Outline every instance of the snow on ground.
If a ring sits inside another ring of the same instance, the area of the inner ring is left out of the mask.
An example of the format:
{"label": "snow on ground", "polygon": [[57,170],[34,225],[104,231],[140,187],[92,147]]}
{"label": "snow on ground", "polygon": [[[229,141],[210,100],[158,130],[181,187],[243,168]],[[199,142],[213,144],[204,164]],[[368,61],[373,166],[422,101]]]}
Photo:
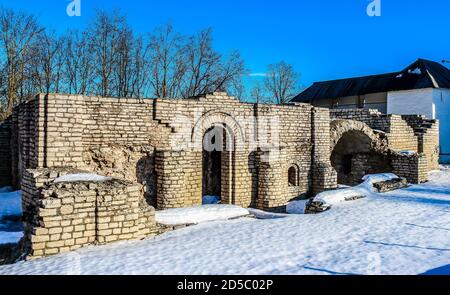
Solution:
{"label": "snow on ground", "polygon": [[288,216],[287,214],[275,213],[265,211],[257,209],[251,208],[246,209],[256,218],[261,219],[271,219],[280,218],[284,218]]}
{"label": "snow on ground", "polygon": [[156,212],[155,217],[158,223],[166,225],[172,225],[195,224],[218,220],[223,220],[245,216],[250,214],[248,210],[238,206],[230,205],[219,205],[206,205],[193,207],[174,209],[170,209]]}
{"label": "snow on ground", "polygon": [[21,197],[21,191],[12,192],[12,188],[6,187],[8,188],[0,188],[0,244],[13,243],[18,242],[23,235],[22,230],[22,225],[20,221],[14,221],[8,220],[9,217],[14,216],[22,216]]}
{"label": "snow on ground", "polygon": [[314,201],[321,202],[330,205],[334,205],[345,201],[350,200],[355,197],[366,197],[371,195],[377,192],[373,186],[374,183],[391,180],[399,177],[394,174],[390,173],[383,173],[379,174],[367,175],[363,177],[363,183],[356,186],[336,190],[326,191],[321,193],[314,197]]}
{"label": "snow on ground", "polygon": [[221,202],[221,197],[219,196],[212,196],[206,195],[208,196],[203,196],[202,201],[202,203],[203,205],[218,204]]}
{"label": "snow on ground", "polygon": [[55,183],[66,182],[78,182],[82,181],[97,182],[101,182],[110,180],[113,178],[103,176],[93,173],[80,173],[76,174],[69,174],[59,177],[54,180]]}
{"label": "snow on ground", "polygon": [[288,204],[286,208],[287,213],[292,214],[303,214],[305,213],[306,205],[309,200],[298,200],[296,201],[292,201],[289,203]]}
{"label": "snow on ground", "polygon": [[[326,191],[315,196],[313,201],[321,203],[328,206],[337,204],[345,201],[349,201],[355,198],[360,198],[369,196],[375,194],[376,190],[373,185],[375,183],[389,180],[394,179],[399,177],[394,174],[390,173],[384,173],[380,174],[367,175],[363,177],[363,182],[359,185],[352,187],[344,187],[334,190]],[[293,201],[288,204],[286,209],[287,213],[292,214],[304,214],[308,200],[296,200],[298,201]]]}
{"label": "snow on ground", "polygon": [[431,182],[383,194],[372,194],[365,198],[350,202],[337,203],[331,210],[315,215],[284,215],[280,218],[261,219],[247,218],[211,222],[185,228],[142,241],[125,242],[101,246],[91,246],[72,252],[33,261],[23,262],[0,267],[0,274],[199,274],[423,274],[450,274],[450,170],[430,173]]}

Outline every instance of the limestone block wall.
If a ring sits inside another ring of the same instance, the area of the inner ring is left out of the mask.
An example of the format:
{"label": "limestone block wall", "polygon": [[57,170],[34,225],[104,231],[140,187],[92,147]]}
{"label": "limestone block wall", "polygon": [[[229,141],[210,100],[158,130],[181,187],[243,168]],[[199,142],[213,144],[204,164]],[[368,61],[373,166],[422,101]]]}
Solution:
{"label": "limestone block wall", "polygon": [[155,149],[162,148],[169,142],[170,128],[154,119],[154,108],[155,100],[148,100],[126,99],[95,97],[84,97],[83,102],[86,112],[86,118],[84,122],[83,141],[83,161],[86,169],[98,172],[104,175],[126,179],[130,181],[136,181],[144,185],[146,198],[149,204],[156,205]]}
{"label": "limestone block wall", "polygon": [[[179,208],[184,207],[186,202],[184,194],[185,193],[191,194],[193,192],[187,192],[183,191],[185,184],[185,176],[183,172],[183,167],[182,165],[186,163],[187,157],[186,152],[180,151],[157,151],[155,161],[155,170],[157,177],[157,195],[162,197],[157,197],[157,209]],[[201,205],[201,189],[200,189],[197,203]]]}
{"label": "limestone block wall", "polygon": [[[171,200],[158,200],[158,208],[173,208],[179,206],[200,205],[202,197],[202,184],[203,180],[202,167],[203,138],[208,129],[219,126],[225,129],[227,141],[227,146],[221,155],[221,172],[220,170],[222,203],[231,203],[247,207],[251,206],[254,202],[256,197],[256,163],[252,153],[251,146],[254,140],[254,105],[239,102],[236,98],[230,97],[224,93],[215,93],[201,97],[185,100],[168,100],[156,99],[155,105],[154,119],[171,130],[169,139],[161,149],[156,151],[157,157],[155,161],[159,196],[166,196],[160,192],[171,191],[169,195]],[[162,178],[167,177],[172,178],[174,173],[170,169],[176,169],[175,173],[179,173],[177,179],[169,183]],[[170,167],[173,162],[179,163],[178,167]],[[167,188],[175,182],[175,189]],[[180,197],[174,197],[177,193]],[[176,199],[180,201],[172,201]]]}
{"label": "limestone block wall", "polygon": [[38,125],[39,137],[39,145],[38,150],[39,154],[37,167],[52,167],[65,166],[83,168],[83,142],[84,122],[86,119],[86,111],[83,101],[83,96],[75,95],[50,94],[48,95],[40,95],[38,99],[39,109]]}
{"label": "limestone block wall", "polygon": [[359,121],[367,124],[370,128],[384,132],[385,132],[389,143],[389,148],[395,151],[409,150],[418,152],[418,140],[414,133],[414,131],[400,115],[385,115],[376,110],[354,109],[338,109],[334,110],[330,110],[330,115],[332,119],[345,119]]}
{"label": "limestone block wall", "polygon": [[419,135],[419,152],[423,152],[427,157],[428,166],[428,171],[439,170],[439,158],[440,150],[439,152],[440,140],[440,136],[439,129],[440,131],[439,121],[435,121],[429,128],[425,129],[425,132]]}
{"label": "limestone block wall", "polygon": [[331,140],[330,147],[332,152],[331,157],[331,162],[338,174],[338,180],[339,184],[354,185],[361,183],[363,175],[393,171],[390,165],[390,152],[386,133],[380,131],[376,132],[366,124],[360,121],[339,119],[335,120],[331,123]]}
{"label": "limestone block wall", "polygon": [[11,185],[11,151],[10,147],[11,135],[11,128],[10,119],[0,124],[0,187]]}
{"label": "limestone block wall", "polygon": [[9,144],[10,146],[11,184],[15,187],[19,187],[23,171],[28,168],[38,166],[40,137],[39,136],[39,126],[38,122],[39,112],[39,95],[35,99],[21,104],[14,109],[12,114],[8,120],[9,120],[11,128]]}
{"label": "limestone block wall", "polygon": [[354,120],[362,122],[374,129],[377,129],[386,132],[388,127],[388,122],[384,119],[386,116],[382,114],[382,113],[375,109],[330,109],[330,115],[331,119],[341,119]]}
{"label": "limestone block wall", "polygon": [[399,154],[395,154],[391,156],[392,162],[393,172],[400,177],[407,178],[408,182],[416,184],[426,182],[428,178],[427,173],[428,162],[426,155],[422,154],[406,155]]}
{"label": "limestone block wall", "polygon": [[418,152],[418,140],[414,133],[414,131],[401,116],[397,115],[389,115],[385,118],[387,118],[389,123],[389,127],[387,131],[387,135],[390,149],[396,151],[401,151],[408,150]]}
{"label": "limestone block wall", "polygon": [[404,115],[402,117],[414,131],[415,134],[418,138],[418,152],[423,153],[427,156],[428,164],[428,171],[439,169],[439,147],[440,143],[439,134],[439,120],[429,120],[424,117],[426,116],[416,115]]}
{"label": "limestone block wall", "polygon": [[[428,171],[438,168],[439,123],[435,121],[431,121],[416,115],[407,116],[391,115],[383,115],[377,111],[367,110],[331,110],[331,117],[335,119],[349,119],[360,122],[366,123],[369,127],[383,132],[376,133],[387,138],[387,150],[382,152],[384,158],[383,162],[390,165],[394,173],[406,178],[413,183],[418,183],[426,181]],[[409,156],[398,154],[398,152],[406,150],[413,151],[419,154]],[[383,168],[382,164],[376,164],[374,167]],[[386,165],[386,171],[391,170]],[[355,166],[353,162],[352,166]]]}
{"label": "limestone block wall", "polygon": [[155,100],[145,100],[114,98],[92,97],[84,97],[82,103],[86,111],[86,116],[84,122],[83,143],[84,147],[95,147],[112,145],[129,146],[149,146],[157,148],[161,148],[167,142],[171,129],[164,125],[160,125],[158,121],[154,119],[154,108]]}
{"label": "limestone block wall", "polygon": [[260,153],[260,158],[272,158],[272,161],[260,161],[259,165],[258,184],[258,198],[256,202],[256,206],[258,209],[267,210],[270,208],[275,208],[275,211],[281,211],[280,207],[280,200],[284,200],[283,195],[283,183],[281,178],[282,174],[282,167],[279,155],[279,151],[277,147],[270,149],[266,149]]}
{"label": "limestone block wall", "polygon": [[23,210],[25,228],[22,243],[23,248],[30,258],[35,258],[74,250],[93,243],[108,243],[123,240],[140,239],[156,233],[156,225],[154,217],[154,209],[146,204],[139,184],[126,181],[113,179],[105,182],[81,182],[53,183],[54,179],[62,175],[83,172],[72,168],[53,168],[49,169],[25,170],[22,186],[23,190]]}
{"label": "limestone block wall", "polygon": [[316,108],[313,110],[312,125],[312,132],[313,150],[312,159],[313,163],[312,170],[312,189],[313,193],[319,193],[326,190],[336,188],[337,184],[337,173],[331,165],[330,161],[331,155],[330,143],[331,139],[330,130],[330,114],[328,109],[324,108]]}
{"label": "limestone block wall", "polygon": [[[399,116],[382,114],[373,110],[331,110],[315,108],[308,104],[268,105],[243,103],[225,93],[219,92],[184,100],[163,99],[143,100],[91,97],[58,94],[42,95],[31,101],[16,108],[10,122],[12,131],[10,135],[12,179],[18,183],[26,168],[68,166],[91,171],[143,184],[147,203],[163,208],[173,208],[201,204],[203,175],[202,166],[202,141],[206,131],[212,127],[221,126],[225,131],[230,148],[222,153],[220,173],[222,202],[240,205],[278,208],[291,199],[311,192],[316,193],[336,187],[336,173],[330,163],[330,119],[345,119],[361,121],[385,134],[391,151],[410,150],[424,152],[434,165],[437,158],[436,125],[427,126],[426,132],[417,132],[416,124],[423,128],[427,123],[414,124]],[[260,189],[266,181],[275,183],[269,201],[265,200],[270,192]],[[261,162],[267,151],[275,161],[266,165]],[[294,186],[290,180],[295,179]],[[275,177],[279,180],[268,180]]]}

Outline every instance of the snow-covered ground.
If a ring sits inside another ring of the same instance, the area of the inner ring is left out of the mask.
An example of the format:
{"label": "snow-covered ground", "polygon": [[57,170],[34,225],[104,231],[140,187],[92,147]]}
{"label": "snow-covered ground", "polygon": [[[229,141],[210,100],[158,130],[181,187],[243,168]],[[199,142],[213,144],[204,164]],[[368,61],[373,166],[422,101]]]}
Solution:
{"label": "snow-covered ground", "polygon": [[220,205],[216,204],[214,205],[205,205],[201,206],[166,210],[162,211],[157,211],[155,215],[156,221],[161,224],[168,225],[197,224],[211,221],[224,220],[245,216],[251,214],[248,210],[238,206],[230,205]]}
{"label": "snow-covered ground", "polygon": [[209,222],[175,231],[142,241],[125,242],[103,246],[86,247],[75,252],[0,267],[0,274],[422,274],[450,273],[450,170],[430,173],[431,181],[422,185],[418,185],[384,194],[371,194],[363,199],[335,204],[329,211],[316,215],[265,214],[258,211],[250,210],[253,214],[260,215],[261,219],[247,218]]}

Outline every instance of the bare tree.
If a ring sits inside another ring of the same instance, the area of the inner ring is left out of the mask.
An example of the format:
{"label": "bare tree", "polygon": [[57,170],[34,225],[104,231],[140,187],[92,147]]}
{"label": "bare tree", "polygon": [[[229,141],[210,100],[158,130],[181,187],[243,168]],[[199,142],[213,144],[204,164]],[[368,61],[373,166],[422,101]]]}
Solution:
{"label": "bare tree", "polygon": [[267,101],[266,93],[265,89],[261,83],[260,82],[256,82],[251,91],[251,96],[255,101],[257,103],[262,103]]}
{"label": "bare tree", "polygon": [[267,90],[275,99],[276,103],[281,104],[286,103],[293,97],[298,86],[298,81],[299,75],[295,71],[292,65],[288,64],[283,61],[276,64],[269,65],[267,69],[267,75],[265,79],[265,86]]}
{"label": "bare tree", "polygon": [[150,56],[150,60],[149,64],[150,70],[150,86],[155,96],[160,98],[175,97],[179,97],[180,85],[182,79],[186,73],[187,67],[185,51],[186,47],[185,38],[174,31],[172,25],[166,25],[156,29],[155,33],[150,35],[148,48]]}
{"label": "bare tree", "polygon": [[92,83],[94,71],[94,68],[92,64],[93,57],[91,44],[89,42],[88,36],[86,32],[79,33],[81,32],[75,30],[67,32],[67,34],[63,41],[63,61],[64,65],[63,69],[63,73],[65,84],[65,91],[72,94],[89,94],[93,87]]}
{"label": "bare tree", "polygon": [[242,97],[245,91],[243,82],[242,78],[247,72],[245,64],[238,51],[233,51],[228,58],[228,59],[218,65],[219,70],[217,78],[217,82],[214,82],[213,87],[217,90],[227,90],[231,94],[235,95],[238,97]]}
{"label": "bare tree", "polygon": [[54,33],[49,34],[42,32],[39,36],[38,40],[35,41],[32,47],[32,55],[29,63],[31,75],[31,79],[35,85],[36,90],[41,93],[60,92],[60,85],[62,81],[62,74],[63,60],[62,49],[63,41],[61,38],[55,37]]}
{"label": "bare tree", "polygon": [[110,13],[98,11],[92,23],[83,31],[72,30],[61,36],[46,31],[39,26],[34,16],[2,9],[0,16],[0,61],[4,61],[0,66],[0,105],[9,114],[15,105],[37,93],[62,92],[77,94],[141,98],[148,94],[164,98],[184,98],[221,90],[240,96],[245,92],[242,78],[246,71],[243,60],[236,50],[225,57],[213,49],[211,29],[201,31],[193,36],[184,36],[178,33],[169,25],[158,28],[146,38],[134,34],[125,17],[118,12]]}
{"label": "bare tree", "polygon": [[132,33],[130,29],[124,28],[119,34],[117,42],[117,54],[115,64],[113,71],[113,80],[116,88],[115,95],[119,97],[132,97],[132,83],[133,73],[132,75],[134,69],[133,65],[134,43],[134,38]]}
{"label": "bare tree", "polygon": [[95,68],[95,80],[98,84],[98,87],[94,90],[98,95],[105,96],[114,96],[117,89],[114,84],[114,72],[118,58],[121,35],[128,29],[127,27],[125,18],[117,12],[110,14],[102,11],[98,11],[93,24],[88,29],[89,42],[93,52],[93,59],[92,63]]}
{"label": "bare tree", "polygon": [[1,9],[0,14],[0,33],[1,55],[3,56],[2,73],[4,75],[2,89],[2,95],[5,102],[5,111],[8,115],[14,106],[23,98],[31,93],[25,93],[24,81],[26,80],[26,69],[31,57],[30,53],[32,45],[35,39],[43,30],[37,23],[36,18],[32,15],[21,13],[17,13],[8,9]]}
{"label": "bare tree", "polygon": [[183,80],[181,93],[183,97],[195,96],[209,92],[213,92],[219,90],[225,90],[240,81],[245,71],[244,63],[237,52],[233,52],[230,56],[228,60],[224,61],[222,56],[213,50],[212,43],[211,29],[207,29],[200,32],[195,36],[191,37],[186,47],[187,57],[187,71]]}
{"label": "bare tree", "polygon": [[147,62],[148,56],[148,50],[144,48],[144,41],[142,37],[138,37],[134,42],[133,62],[132,66],[131,91],[131,97],[142,98],[146,91],[148,82],[148,60]]}

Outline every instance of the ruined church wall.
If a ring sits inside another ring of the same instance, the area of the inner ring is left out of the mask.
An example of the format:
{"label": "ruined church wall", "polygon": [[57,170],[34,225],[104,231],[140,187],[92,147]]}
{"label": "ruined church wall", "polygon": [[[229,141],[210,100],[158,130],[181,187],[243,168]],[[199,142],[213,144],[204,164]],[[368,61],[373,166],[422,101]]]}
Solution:
{"label": "ruined church wall", "polygon": [[42,133],[43,131],[39,122],[39,115],[41,111],[41,104],[40,102],[41,96],[37,96],[35,99],[25,102],[14,108],[12,115],[8,118],[8,122],[10,130],[9,135],[9,141],[3,144],[9,145],[10,186],[19,187],[21,178],[24,170],[30,167],[37,167],[40,154],[39,146],[42,146]]}
{"label": "ruined church wall", "polygon": [[279,133],[279,145],[270,144],[267,146],[261,145],[259,173],[259,197],[256,205],[262,209],[277,211],[283,211],[286,204],[294,198],[303,197],[310,193],[316,193],[336,187],[336,174],[330,164],[330,121],[328,109],[316,108],[303,104],[278,106],[274,105],[268,105],[258,106],[257,110],[258,116],[265,117],[275,116],[279,121],[279,130],[272,130]]}
{"label": "ruined church wall", "polygon": [[[263,209],[275,211],[283,211],[286,204],[291,200],[298,197],[304,196],[310,191],[311,185],[311,177],[312,133],[312,106],[305,104],[300,104],[296,105],[255,105],[255,113],[257,114],[258,128],[258,137],[260,145],[260,153],[258,154],[259,172],[259,194],[257,202],[257,207]],[[289,172],[290,168],[294,174],[295,172],[293,184],[289,182]]]}
{"label": "ruined church wall", "polygon": [[254,205],[257,193],[257,168],[252,147],[254,143],[251,139],[255,139],[254,105],[240,102],[235,98],[222,93],[216,93],[202,97],[184,100],[160,99],[155,100],[154,119],[171,129],[171,134],[165,145],[157,151],[156,163],[157,187],[158,196],[164,196],[164,198],[158,198],[158,209],[176,208],[185,206],[200,205],[202,201],[202,168],[203,136],[208,129],[217,125],[227,125],[227,135],[234,145],[230,151],[226,150],[222,152],[221,179],[222,203],[232,203],[245,207]]}
{"label": "ruined church wall", "polygon": [[86,117],[84,121],[83,142],[83,162],[86,169],[105,175],[138,182],[144,185],[145,194],[149,204],[156,206],[156,177],[154,173],[155,167],[155,150],[162,147],[167,141],[171,130],[154,119],[154,100],[149,99],[145,100],[95,97],[84,97],[83,101],[86,109]]}
{"label": "ruined church wall", "polygon": [[418,138],[419,152],[423,153],[427,156],[428,164],[428,171],[439,169],[439,157],[440,135],[440,122],[437,120],[430,120],[421,115],[403,115],[402,117],[407,123],[411,128],[413,128]]}

